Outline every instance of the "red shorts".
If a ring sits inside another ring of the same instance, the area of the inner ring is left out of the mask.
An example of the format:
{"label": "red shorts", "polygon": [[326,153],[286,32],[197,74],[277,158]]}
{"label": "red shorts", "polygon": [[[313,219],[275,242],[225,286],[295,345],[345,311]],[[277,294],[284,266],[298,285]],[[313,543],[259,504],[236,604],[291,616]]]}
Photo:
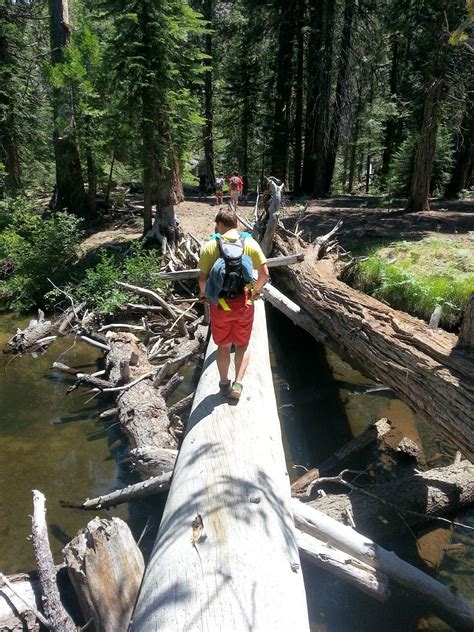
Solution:
{"label": "red shorts", "polygon": [[233,343],[237,346],[246,346],[249,342],[252,329],[254,314],[254,304],[248,304],[248,293],[232,299],[224,299],[231,309],[228,311],[224,310],[221,306],[211,303],[210,307],[211,323],[211,330],[213,339],[217,346],[228,345]]}

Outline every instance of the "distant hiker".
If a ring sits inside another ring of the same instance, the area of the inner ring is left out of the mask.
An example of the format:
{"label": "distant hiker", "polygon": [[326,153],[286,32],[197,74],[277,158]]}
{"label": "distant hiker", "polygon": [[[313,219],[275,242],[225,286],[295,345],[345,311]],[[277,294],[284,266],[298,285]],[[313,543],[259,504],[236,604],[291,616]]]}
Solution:
{"label": "distant hiker", "polygon": [[222,205],[223,203],[223,193],[225,182],[224,172],[221,172],[215,181],[215,189],[216,205]]}
{"label": "distant hiker", "polygon": [[[242,381],[249,362],[249,353],[248,346],[252,329],[254,314],[253,300],[260,292],[269,277],[266,259],[258,243],[247,233],[238,233],[237,228],[237,217],[235,211],[222,206],[215,217],[216,232],[204,246],[198,265],[200,272],[199,279],[200,299],[210,301],[211,329],[213,339],[217,346],[216,360],[220,378],[219,387],[221,394],[226,395],[235,400],[239,399],[243,388]],[[235,344],[235,380],[232,384],[229,378],[231,344]],[[257,280],[252,284],[253,268],[257,271]]]}
{"label": "distant hiker", "polygon": [[247,204],[249,189],[249,178],[247,175],[243,175],[242,178],[243,185],[242,188],[242,197],[244,198],[245,204]]}
{"label": "distant hiker", "polygon": [[230,197],[234,210],[237,211],[238,207],[239,197],[242,192],[243,182],[241,178],[239,177],[238,172],[234,172],[232,176],[229,179],[229,185]]}
{"label": "distant hiker", "polygon": [[205,201],[207,197],[207,178],[205,174],[200,174],[199,177],[199,199],[200,201],[203,196]]}

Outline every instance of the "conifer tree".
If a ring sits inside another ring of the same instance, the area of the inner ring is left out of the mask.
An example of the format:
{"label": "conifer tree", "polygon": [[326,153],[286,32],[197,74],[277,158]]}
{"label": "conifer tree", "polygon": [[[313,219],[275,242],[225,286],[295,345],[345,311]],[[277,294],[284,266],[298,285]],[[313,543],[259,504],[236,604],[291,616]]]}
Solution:
{"label": "conifer tree", "polygon": [[[54,199],[54,207],[58,209],[65,208],[78,215],[84,217],[88,217],[88,210],[84,187],[82,168],[76,134],[73,97],[69,86],[59,87],[55,86],[52,92],[54,119],[54,133],[53,138],[54,144],[56,171],[56,193]],[[51,49],[53,67],[63,64],[65,51],[69,45],[71,34],[68,0],[49,0]]]}
{"label": "conifer tree", "polygon": [[[117,122],[138,146],[143,172],[144,198],[144,233],[159,239],[166,237],[170,242],[174,242],[175,226],[174,205],[180,200],[179,161],[198,119],[197,113],[199,109],[197,99],[191,95],[190,86],[203,71],[201,52],[194,36],[204,34],[204,23],[185,1],[178,0],[104,0],[103,5],[112,21],[109,49],[116,93]],[[152,221],[152,207],[156,203],[155,222]]]}
{"label": "conifer tree", "polygon": [[21,190],[21,168],[19,152],[20,138],[20,126],[19,122],[20,102],[19,94],[20,90],[18,55],[22,48],[21,26],[22,27],[21,17],[15,3],[10,0],[5,0],[0,6],[0,198],[5,192],[13,195]]}

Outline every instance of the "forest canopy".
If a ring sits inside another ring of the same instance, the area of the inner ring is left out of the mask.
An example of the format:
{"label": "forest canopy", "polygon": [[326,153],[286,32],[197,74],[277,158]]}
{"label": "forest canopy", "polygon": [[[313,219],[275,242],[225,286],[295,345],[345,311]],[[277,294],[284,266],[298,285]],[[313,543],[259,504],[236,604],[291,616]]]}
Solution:
{"label": "forest canopy", "polygon": [[[0,196],[52,195],[52,208],[67,210],[87,220],[96,218],[98,196],[109,198],[112,183],[140,180],[145,190],[144,233],[173,237],[174,205],[182,199],[182,183],[193,183],[200,174],[212,188],[217,171],[237,169],[254,187],[258,179],[270,173],[285,182],[289,190],[312,197],[362,191],[407,197],[406,210],[427,210],[430,195],[461,196],[472,180],[474,121],[473,94],[473,9],[471,0],[243,0],[232,2],[216,0],[0,0]],[[152,207],[158,210],[153,224]]]}

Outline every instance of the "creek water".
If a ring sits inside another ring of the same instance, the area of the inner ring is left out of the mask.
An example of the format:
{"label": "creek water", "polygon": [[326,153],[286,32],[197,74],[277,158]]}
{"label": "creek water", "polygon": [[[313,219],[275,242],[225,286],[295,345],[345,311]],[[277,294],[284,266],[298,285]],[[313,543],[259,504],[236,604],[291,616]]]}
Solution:
{"label": "creek water", "polygon": [[[149,550],[160,519],[160,506],[143,500],[105,512],[86,513],[59,507],[59,498],[78,499],[96,496],[121,487],[137,480],[122,462],[126,456],[126,448],[116,425],[97,423],[98,413],[110,406],[110,402],[90,398],[82,389],[65,396],[73,377],[50,370],[55,359],[92,373],[100,364],[100,353],[67,337],[55,341],[45,354],[37,357],[0,355],[0,572],[9,573],[30,570],[34,565],[30,543],[27,538],[31,531],[32,489],[40,489],[47,497],[47,517],[53,554],[59,563],[62,548],[93,515],[119,516],[128,522],[136,539],[148,528],[143,544]],[[388,390],[369,393],[373,383],[350,367],[270,307],[268,317],[272,367],[288,468],[292,479],[328,457],[353,436],[357,436],[371,423],[382,417],[387,417],[408,436],[422,443],[427,464],[432,467],[452,462],[456,450],[412,414],[410,410]],[[380,604],[322,571],[303,565],[312,630],[319,632],[404,632],[419,630],[441,631],[451,629],[423,609],[408,595],[396,590],[388,603]],[[416,534],[401,534],[393,549],[426,570],[427,566],[444,581],[469,598],[474,598],[474,562],[471,555],[474,540],[468,530],[432,527]],[[6,314],[0,316],[0,348],[15,331],[28,323]],[[175,395],[178,400],[192,390],[198,378],[195,367],[188,367],[183,384]],[[465,511],[456,518],[474,527],[474,511]]]}

